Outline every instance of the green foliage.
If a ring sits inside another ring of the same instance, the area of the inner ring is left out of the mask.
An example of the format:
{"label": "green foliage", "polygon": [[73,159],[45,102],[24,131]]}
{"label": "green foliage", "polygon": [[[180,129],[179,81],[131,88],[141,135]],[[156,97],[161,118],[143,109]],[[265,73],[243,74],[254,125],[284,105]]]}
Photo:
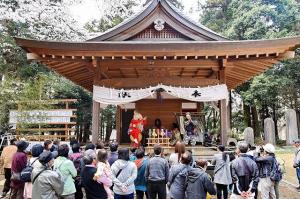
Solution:
{"label": "green foliage", "polygon": [[229,37],[229,38],[241,40],[251,39],[272,38],[293,35],[299,30],[299,22],[300,18],[297,3],[293,0],[242,0],[244,1],[236,0],[228,0],[224,1],[218,0],[207,0],[201,18],[201,22],[208,27]]}
{"label": "green foliage", "polygon": [[[78,99],[77,108],[78,108],[77,117],[78,126],[88,123],[86,126],[88,130],[91,122],[91,105],[92,99],[90,93],[75,85],[71,82],[50,71],[41,64],[36,62],[29,62],[26,57],[26,53],[19,47],[16,44],[13,37],[17,36],[21,37],[42,39],[65,40],[77,40],[85,35],[80,28],[76,28],[76,24],[72,18],[65,12],[68,6],[77,0],[66,1],[62,0],[49,0],[41,1],[35,0],[30,2],[25,0],[15,1],[0,0],[0,76],[5,78],[0,85],[0,126],[4,127],[7,126],[9,110],[17,108],[17,102],[22,101],[20,110],[46,109],[50,106],[38,101],[42,100],[72,98]],[[36,101],[32,104],[28,101]]]}
{"label": "green foliage", "polygon": [[[291,0],[228,0],[224,1],[218,0],[207,0],[203,8],[203,12],[201,18],[202,23],[215,31],[220,33],[231,39],[240,40],[274,38],[291,36],[299,34],[299,29],[300,15],[297,1]],[[299,95],[299,58],[295,58],[281,63],[265,73],[258,76],[238,87],[235,91],[241,96],[244,106],[244,110],[243,115],[240,110],[236,110],[233,114],[233,126],[241,130],[245,124],[250,124],[254,129],[256,135],[259,135],[257,131],[262,131],[263,123],[264,118],[272,116],[275,122],[282,116],[284,107],[290,107],[299,110],[299,105],[298,101]],[[261,119],[261,125],[258,124],[257,118]],[[244,124],[241,121],[242,117],[246,120]]]}

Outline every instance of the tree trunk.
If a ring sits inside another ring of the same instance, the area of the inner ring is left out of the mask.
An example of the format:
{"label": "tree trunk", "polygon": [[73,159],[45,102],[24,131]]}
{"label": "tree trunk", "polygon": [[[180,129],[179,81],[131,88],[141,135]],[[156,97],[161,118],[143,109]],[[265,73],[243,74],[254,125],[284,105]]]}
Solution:
{"label": "tree trunk", "polygon": [[258,138],[261,136],[260,131],[258,116],[258,114],[256,106],[251,106],[252,122],[253,125],[254,135],[257,139]]}
{"label": "tree trunk", "polygon": [[244,121],[246,126],[248,127],[252,127],[251,122],[251,117],[250,106],[244,104],[243,108],[244,110],[243,109],[244,113],[243,111],[244,115]]}
{"label": "tree trunk", "polygon": [[106,129],[105,142],[109,142],[110,140],[111,133],[113,128],[113,124],[112,123],[108,123]]}
{"label": "tree trunk", "polygon": [[299,136],[300,134],[300,127],[299,129],[300,125],[300,113],[298,99],[298,94],[295,90],[293,97],[294,99],[295,108],[294,108],[296,112],[297,118],[298,133]]}
{"label": "tree trunk", "polygon": [[229,95],[229,122],[230,128],[231,130],[233,126],[232,117],[232,94],[230,90]]}
{"label": "tree trunk", "polygon": [[79,129],[79,141],[82,142],[83,142],[83,126],[84,125],[80,124]]}
{"label": "tree trunk", "polygon": [[89,139],[90,131],[89,127],[90,127],[89,123],[83,123],[83,135],[84,133],[83,138],[83,142],[85,142],[86,143]]}
{"label": "tree trunk", "polygon": [[217,122],[217,118],[216,120],[217,115],[216,117],[216,112],[214,108],[213,110],[213,129],[216,129],[217,123],[216,125]]}
{"label": "tree trunk", "polygon": [[266,105],[263,105],[262,110],[261,125],[263,131],[264,129],[264,120],[269,117],[269,113],[268,108]]}
{"label": "tree trunk", "polygon": [[273,114],[273,118],[275,127],[275,139],[278,140],[279,140],[278,132],[277,117],[275,103],[272,107]]}
{"label": "tree trunk", "polygon": [[299,130],[300,131],[299,129],[300,125],[300,111],[298,110],[296,110],[297,121],[298,131],[298,136],[300,136]]}

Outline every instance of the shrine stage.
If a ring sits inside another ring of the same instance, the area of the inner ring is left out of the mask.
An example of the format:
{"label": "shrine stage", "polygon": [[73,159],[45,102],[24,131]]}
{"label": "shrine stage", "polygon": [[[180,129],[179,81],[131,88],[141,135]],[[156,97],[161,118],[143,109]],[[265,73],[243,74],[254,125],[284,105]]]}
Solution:
{"label": "shrine stage", "polygon": [[[218,153],[217,148],[217,146],[206,147],[202,146],[186,146],[186,151],[191,151],[195,160],[199,158],[208,160],[212,160],[213,156]],[[170,154],[175,152],[175,147],[171,146],[169,147],[163,147],[164,151],[164,155],[168,158]],[[149,147],[145,147],[145,151],[147,155],[149,155],[153,154],[153,147],[151,146]],[[234,153],[236,148],[234,147],[228,147],[226,152],[230,153]],[[129,147],[130,149],[130,145],[122,145],[119,147]]]}

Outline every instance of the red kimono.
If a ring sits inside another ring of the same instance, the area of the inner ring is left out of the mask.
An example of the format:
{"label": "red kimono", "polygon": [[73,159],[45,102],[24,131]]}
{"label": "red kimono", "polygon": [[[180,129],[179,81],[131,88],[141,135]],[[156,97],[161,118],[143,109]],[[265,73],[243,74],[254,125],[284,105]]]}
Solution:
{"label": "red kimono", "polygon": [[134,142],[132,143],[133,147],[139,147],[141,139],[142,134],[141,133],[142,127],[146,124],[146,120],[142,119],[132,119],[130,123],[129,130],[129,135],[132,136],[133,139],[130,141]]}

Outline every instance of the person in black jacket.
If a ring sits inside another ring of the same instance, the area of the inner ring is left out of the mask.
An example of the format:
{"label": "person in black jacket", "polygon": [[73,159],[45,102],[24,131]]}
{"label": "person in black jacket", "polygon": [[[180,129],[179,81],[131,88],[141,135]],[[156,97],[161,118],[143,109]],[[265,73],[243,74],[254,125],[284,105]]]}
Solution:
{"label": "person in black jacket", "polygon": [[96,165],[96,154],[92,155],[90,155],[82,157],[85,164],[84,168],[82,170],[81,174],[82,186],[84,187],[86,195],[86,199],[92,199],[107,198],[107,195],[105,190],[102,184],[100,184],[96,181],[93,179],[95,174],[97,170]]}
{"label": "person in black jacket", "polygon": [[238,158],[233,161],[231,166],[232,170],[232,175],[234,186],[233,192],[230,198],[231,199],[241,199],[245,198],[250,199],[254,199],[255,193],[256,192],[259,180],[259,173],[257,165],[246,153],[248,152],[248,145],[246,142],[242,142],[238,144],[238,147],[236,151]]}

